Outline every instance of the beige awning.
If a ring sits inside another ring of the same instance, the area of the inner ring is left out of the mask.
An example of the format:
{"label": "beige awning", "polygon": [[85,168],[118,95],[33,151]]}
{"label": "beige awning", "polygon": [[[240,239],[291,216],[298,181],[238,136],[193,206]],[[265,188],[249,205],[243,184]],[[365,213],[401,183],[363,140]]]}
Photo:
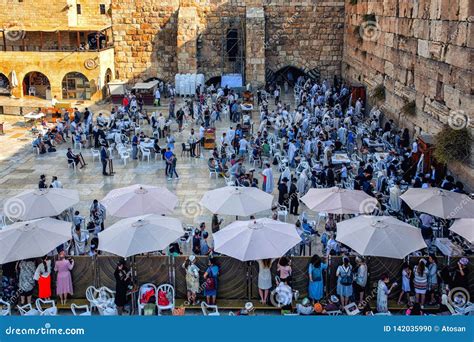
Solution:
{"label": "beige awning", "polygon": [[140,90],[147,90],[151,89],[156,86],[159,82],[160,81],[155,80],[153,81],[152,81],[144,83],[136,83],[133,88],[133,89]]}

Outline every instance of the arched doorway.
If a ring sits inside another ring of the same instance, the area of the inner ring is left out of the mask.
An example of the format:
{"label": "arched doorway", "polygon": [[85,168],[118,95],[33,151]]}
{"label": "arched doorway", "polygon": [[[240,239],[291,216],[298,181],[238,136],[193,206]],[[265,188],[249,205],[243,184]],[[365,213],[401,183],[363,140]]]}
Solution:
{"label": "arched doorway", "polygon": [[216,89],[220,87],[221,81],[221,76],[215,76],[210,78],[205,82],[206,87],[207,86],[209,86],[214,85],[214,86]]}
{"label": "arched doorway", "polygon": [[307,75],[302,69],[289,65],[280,69],[273,74],[274,81],[270,83],[275,83],[282,85],[287,81],[289,86],[294,86],[300,76],[307,76]]}
{"label": "arched doorway", "polygon": [[105,83],[106,85],[111,81],[113,76],[112,73],[111,69],[109,67],[106,71],[105,76]]}
{"label": "arched doorway", "polygon": [[23,95],[29,96],[33,96],[45,99],[51,99],[51,89],[49,80],[46,75],[40,72],[33,71],[26,74],[23,80]]}
{"label": "arched doorway", "polygon": [[8,77],[7,78],[4,74],[0,73],[0,96],[9,96],[10,94],[10,83]]}
{"label": "arched doorway", "polygon": [[104,78],[104,83],[102,89],[102,96],[104,99],[108,97],[110,94],[108,86],[109,82],[111,82],[113,77],[113,76],[112,72],[110,68],[108,68],[105,73]]}
{"label": "arched doorway", "polygon": [[92,94],[92,89],[89,81],[86,76],[81,73],[77,72],[70,72],[64,76],[62,83],[62,93],[63,99],[89,100]]}

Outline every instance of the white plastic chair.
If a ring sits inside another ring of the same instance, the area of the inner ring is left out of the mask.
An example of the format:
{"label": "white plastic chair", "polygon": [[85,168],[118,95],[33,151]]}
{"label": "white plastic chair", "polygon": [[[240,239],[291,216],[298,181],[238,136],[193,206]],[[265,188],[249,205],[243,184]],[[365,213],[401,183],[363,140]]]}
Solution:
{"label": "white plastic chair", "polygon": [[220,314],[218,310],[218,306],[216,305],[209,305],[205,302],[202,302],[201,304],[201,308],[204,316],[220,316]]}
{"label": "white plastic chair", "polygon": [[155,294],[155,298],[157,295],[157,289],[155,285],[151,283],[147,283],[140,286],[140,288],[138,298],[138,305],[137,303],[138,310],[138,314],[141,316],[145,306],[148,303],[142,303],[141,301],[142,291],[147,288],[152,288]]}
{"label": "white plastic chair", "polygon": [[93,161],[94,163],[96,156],[100,161],[100,151],[95,149],[91,148],[91,150]]}
{"label": "white plastic chair", "polygon": [[4,316],[11,315],[11,307],[10,303],[4,301],[0,299],[0,316]]}
{"label": "white plastic chair", "polygon": [[58,312],[56,305],[54,300],[47,300],[39,298],[38,298],[35,303],[36,304],[36,308],[39,312],[41,316],[56,316]]}
{"label": "white plastic chair", "polygon": [[30,304],[27,304],[22,306],[18,305],[17,307],[19,311],[21,316],[33,316],[40,315],[40,312],[36,309]]}
{"label": "white plastic chair", "polygon": [[98,306],[97,307],[98,311],[101,316],[113,316],[118,315],[118,312],[115,305],[113,306],[107,306],[106,304],[102,304]]}
{"label": "white plastic chair", "polygon": [[[72,312],[74,316],[91,316],[91,312],[89,306],[87,305],[78,305],[74,303],[72,303],[70,307],[71,311]],[[84,312],[79,313],[75,310],[84,310]]]}
{"label": "white plastic chair", "polygon": [[151,152],[150,150],[141,146],[139,146],[140,148],[140,150],[142,154],[142,160],[143,162],[146,156],[148,162],[150,162]]}
{"label": "white plastic chair", "polygon": [[224,179],[227,186],[235,186],[235,181],[234,181],[229,177],[224,176]]}
{"label": "white plastic chair", "polygon": [[212,175],[215,175],[217,180],[218,176],[218,173],[216,168],[212,168],[209,166],[208,165],[209,173],[209,178],[212,178]]}
{"label": "white plastic chair", "polygon": [[342,314],[342,311],[340,310],[336,310],[332,311],[328,311],[325,313],[329,316],[338,316]]}
{"label": "white plastic chair", "polygon": [[[166,310],[170,310],[172,311],[175,307],[175,291],[173,286],[169,284],[162,284],[157,288],[156,295],[156,302],[158,314],[159,315],[162,313],[160,312]],[[158,304],[158,300],[159,294],[160,291],[164,291],[166,293],[169,300],[169,304],[165,306],[162,306]]]}
{"label": "white plastic chair", "polygon": [[77,170],[75,161],[72,159],[68,159],[68,168],[72,168],[75,173],[76,171]]}
{"label": "white plastic chair", "polygon": [[283,217],[285,222],[287,221],[288,211],[287,207],[286,206],[278,205],[277,212],[278,218],[279,220],[281,215]]}
{"label": "white plastic chair", "polygon": [[130,153],[125,150],[120,150],[119,153],[121,160],[123,160],[124,164],[124,166],[126,166],[128,158],[129,160],[130,158]]}
{"label": "white plastic chair", "polygon": [[77,149],[82,150],[82,143],[79,141],[75,141],[74,144],[74,149]]}

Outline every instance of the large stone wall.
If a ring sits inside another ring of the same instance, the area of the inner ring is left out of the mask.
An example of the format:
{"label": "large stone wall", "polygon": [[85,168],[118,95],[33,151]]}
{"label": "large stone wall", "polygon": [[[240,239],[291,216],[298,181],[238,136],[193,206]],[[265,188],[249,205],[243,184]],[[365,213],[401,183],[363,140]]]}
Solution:
{"label": "large stone wall", "polygon": [[[344,52],[342,72],[345,78],[367,85],[369,91],[378,85],[384,85],[385,92],[384,112],[401,126],[409,128],[414,135],[421,133],[435,134],[446,124],[457,118],[470,118],[463,121],[472,129],[474,125],[473,100],[473,72],[472,65],[474,41],[474,24],[472,20],[474,13],[474,2],[467,0],[426,0],[410,1],[388,0],[358,0],[356,5],[346,0],[346,10]],[[458,172],[473,185],[473,169],[466,166],[457,165]],[[402,112],[402,107],[413,100],[416,104],[416,114],[410,115]]]}
{"label": "large stone wall", "polygon": [[[111,0],[59,0],[49,1],[27,0],[20,1],[16,0],[0,0],[0,28],[10,28],[32,30],[38,30],[40,28],[71,27],[78,26],[82,27],[92,25],[101,27],[111,25],[111,20],[110,15],[106,12],[110,7]],[[100,4],[105,4],[106,14],[100,14]],[[77,15],[77,4],[81,4],[81,14]]]}
{"label": "large stone wall", "polygon": [[[264,70],[265,66],[275,72],[282,67],[290,65],[308,71],[315,68],[321,71],[321,75],[329,77],[340,72],[343,44],[344,2],[325,0],[282,1],[240,0],[151,0],[147,1],[115,0],[112,4],[112,17],[116,47],[116,68],[120,77],[130,81],[155,77],[171,80],[177,72],[191,72],[195,70],[208,78],[228,72],[241,72],[240,61],[245,63],[247,81],[259,85],[264,84]],[[225,51],[226,33],[228,29],[237,29],[240,51],[236,61],[230,61]],[[259,22],[246,11],[252,7],[264,15]],[[264,36],[253,36],[261,30]],[[262,45],[259,49],[256,44]]]}
{"label": "large stone wall", "polygon": [[266,63],[268,68],[275,72],[284,67],[290,65],[308,71],[315,69],[319,70],[323,78],[332,78],[334,74],[340,75],[343,47],[344,21],[344,1],[321,0],[317,1],[297,1],[278,0],[268,1],[269,5],[265,6],[266,26]]}

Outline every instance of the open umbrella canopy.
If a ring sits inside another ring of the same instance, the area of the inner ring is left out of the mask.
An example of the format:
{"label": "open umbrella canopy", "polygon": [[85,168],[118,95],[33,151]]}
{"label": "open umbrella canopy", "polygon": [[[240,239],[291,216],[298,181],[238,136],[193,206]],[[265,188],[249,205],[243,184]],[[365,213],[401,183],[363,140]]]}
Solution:
{"label": "open umbrella canopy", "polygon": [[138,254],[162,250],[166,249],[169,245],[185,234],[181,223],[178,219],[164,216],[150,214],[148,215],[126,218],[119,221],[98,234],[99,240],[99,249],[119,256],[126,257],[132,256]]}
{"label": "open umbrella canopy", "polygon": [[111,190],[101,202],[106,208],[110,215],[123,218],[127,217],[131,217],[149,214],[170,214],[174,209],[178,202],[178,197],[167,189],[163,187],[150,186],[146,185],[136,184],[127,187]]}
{"label": "open umbrella canopy", "polygon": [[350,214],[363,213],[368,214],[372,213],[377,205],[377,200],[364,192],[359,190],[345,189],[337,187],[330,187],[332,188],[310,189],[306,195],[301,198],[301,201],[307,205],[309,209],[318,212],[322,212],[336,214]]}
{"label": "open umbrella canopy", "polygon": [[45,217],[55,216],[60,214],[65,210],[71,207],[79,202],[79,194],[77,190],[57,188],[50,188],[46,189],[37,189],[27,190],[5,201],[3,208],[4,214],[11,219],[22,220],[30,220]]}
{"label": "open umbrella canopy", "polygon": [[474,243],[474,218],[472,219],[457,219],[449,229],[451,231],[461,236],[465,239],[470,243]]}
{"label": "open umbrella canopy", "polygon": [[474,218],[474,201],[464,194],[457,193],[439,188],[429,188],[425,189],[417,188],[411,188],[399,197],[413,210],[426,213],[445,219],[464,218]]}
{"label": "open umbrella canopy", "polygon": [[42,257],[61,244],[71,239],[71,223],[50,218],[40,219],[15,223],[6,227],[0,231],[0,264],[30,258]]}
{"label": "open umbrella canopy", "polygon": [[420,229],[399,220],[391,216],[370,216],[363,215],[337,223],[337,235],[336,240],[346,245],[364,256],[375,256],[402,259],[409,254],[413,252],[427,247],[422,237]]}
{"label": "open umbrella canopy", "polygon": [[273,196],[257,188],[251,187],[242,187],[228,186],[206,192],[201,200],[201,204],[213,213],[224,215],[249,216],[259,212],[271,209],[273,200]]}
{"label": "open umbrella canopy", "polygon": [[281,257],[290,249],[300,242],[301,239],[294,225],[266,218],[247,221],[236,221],[227,226],[213,235],[214,239],[214,247],[217,252],[233,257],[242,261],[256,260]]}

